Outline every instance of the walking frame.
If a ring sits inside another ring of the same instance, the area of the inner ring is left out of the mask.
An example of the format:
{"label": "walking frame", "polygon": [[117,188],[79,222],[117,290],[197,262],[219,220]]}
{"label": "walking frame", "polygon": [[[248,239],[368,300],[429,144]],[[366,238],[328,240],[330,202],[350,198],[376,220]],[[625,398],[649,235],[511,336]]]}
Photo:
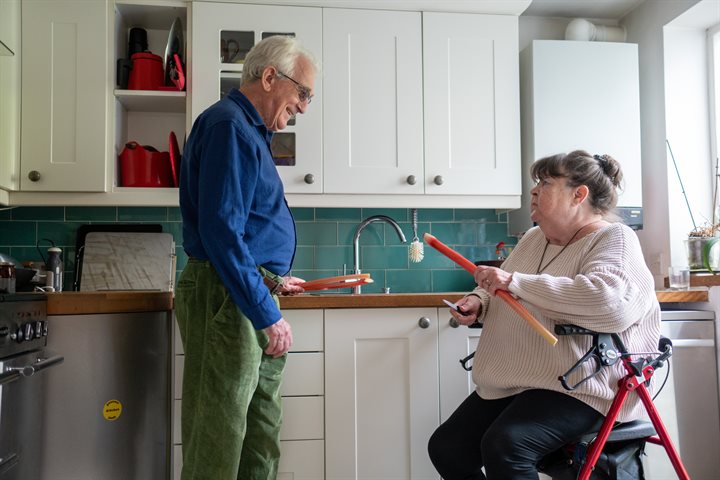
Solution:
{"label": "walking frame", "polygon": [[[663,336],[659,343],[659,351],[633,361],[631,357],[639,355],[628,352],[618,333],[600,333],[570,324],[555,326],[555,334],[560,335],[592,335],[593,341],[591,349],[566,372],[558,378],[564,388],[571,391],[600,373],[603,368],[622,362],[627,374],[618,381],[618,390],[603,423],[585,453],[577,478],[579,480],[589,480],[599,458],[613,430],[622,429],[623,424],[615,425],[617,416],[629,394],[634,391],[640,398],[656,433],[648,435],[649,428],[636,428],[648,422],[632,422],[634,431],[645,431],[635,438],[625,435],[624,440],[636,439],[663,446],[680,480],[691,480],[650,396],[647,386],[656,369],[662,367],[667,359],[672,355],[672,342]],[[596,362],[594,371],[573,385],[568,383],[569,377],[584,364],[591,361]],[[467,365],[474,354],[459,360],[464,369],[468,371],[473,367]]]}
{"label": "walking frame", "polygon": [[[578,480],[588,480],[612,430],[622,406],[630,392],[637,392],[657,434],[644,438],[647,442],[663,446],[680,480],[689,480],[690,478],[650,396],[647,386],[656,369],[662,367],[667,359],[672,355],[672,342],[668,339],[662,336],[659,345],[659,354],[654,357],[642,357],[633,362],[631,358],[632,353],[628,352],[618,333],[600,333],[572,325],[557,325],[554,332],[559,335],[585,334],[594,336],[591,349],[569,370],[558,378],[565,389],[573,390],[584,382],[598,374],[603,367],[613,365],[620,360],[628,374],[618,381],[619,388],[596,438],[589,447],[578,476]],[[567,384],[567,378],[584,363],[593,359],[597,362],[595,371],[574,385]]]}

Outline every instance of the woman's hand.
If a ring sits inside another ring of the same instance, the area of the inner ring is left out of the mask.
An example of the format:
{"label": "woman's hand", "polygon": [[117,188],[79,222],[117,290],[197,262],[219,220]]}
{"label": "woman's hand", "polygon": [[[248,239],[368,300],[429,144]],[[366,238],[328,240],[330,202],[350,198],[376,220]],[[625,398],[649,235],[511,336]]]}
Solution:
{"label": "woman's hand", "polygon": [[512,279],[512,273],[507,272],[499,268],[481,265],[477,267],[474,276],[477,285],[484,289],[492,295],[495,295],[497,290],[508,290],[510,284]]}
{"label": "woman's hand", "polygon": [[282,287],[278,290],[278,294],[285,296],[299,294],[305,291],[299,284],[303,283],[305,280],[301,278],[291,276],[283,277],[283,282]]}
{"label": "woman's hand", "polygon": [[470,295],[460,299],[456,303],[460,311],[456,311],[450,308],[451,315],[462,325],[472,325],[478,318],[482,305],[481,299],[474,295]]}

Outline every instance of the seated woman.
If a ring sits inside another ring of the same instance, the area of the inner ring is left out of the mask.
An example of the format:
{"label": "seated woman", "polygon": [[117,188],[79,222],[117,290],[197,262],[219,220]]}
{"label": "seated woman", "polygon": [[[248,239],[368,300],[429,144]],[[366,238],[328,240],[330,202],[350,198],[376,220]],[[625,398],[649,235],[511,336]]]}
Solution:
{"label": "seated woman", "polygon": [[[524,235],[501,268],[479,266],[475,272],[476,289],[458,302],[462,313],[450,312],[460,323],[468,325],[479,320],[484,324],[472,371],[477,388],[433,434],[428,447],[431,460],[444,480],[497,479],[538,479],[537,464],[542,457],[587,432],[599,427],[614,397],[618,381],[625,373],[619,362],[573,391],[565,391],[557,379],[589,349],[589,336],[562,336],[554,347],[539,335],[504,302],[495,296],[497,290],[507,290],[521,299],[533,315],[552,332],[555,324],[573,324],[600,332],[618,332],[629,351],[640,352],[655,351],[659,341],[660,311],[654,289],[654,280],[645,263],[636,233],[622,223],[610,223],[606,218],[615,206],[622,175],[620,164],[610,156],[591,155],[582,150],[543,158],[532,165],[531,176],[537,182],[531,193],[531,218],[537,224]],[[617,420],[624,422],[641,417],[644,411],[639,398],[630,395]]]}

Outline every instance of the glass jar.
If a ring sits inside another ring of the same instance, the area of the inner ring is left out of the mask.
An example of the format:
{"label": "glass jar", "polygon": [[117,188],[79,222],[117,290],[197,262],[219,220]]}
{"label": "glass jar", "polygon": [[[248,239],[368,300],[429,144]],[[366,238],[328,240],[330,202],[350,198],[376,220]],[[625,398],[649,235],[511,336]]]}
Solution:
{"label": "glass jar", "polygon": [[0,262],[0,293],[7,293],[11,294],[16,292],[16,277],[15,264],[8,262]]}

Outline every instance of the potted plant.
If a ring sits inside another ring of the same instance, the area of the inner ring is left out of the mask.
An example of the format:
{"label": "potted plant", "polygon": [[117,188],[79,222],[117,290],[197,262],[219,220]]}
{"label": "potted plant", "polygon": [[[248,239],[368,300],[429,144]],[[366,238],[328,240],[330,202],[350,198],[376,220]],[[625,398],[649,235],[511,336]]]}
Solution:
{"label": "potted plant", "polygon": [[688,237],[687,244],[688,262],[690,270],[700,270],[705,269],[714,275],[720,267],[720,252],[713,248],[720,239],[717,235],[720,230],[720,224],[714,224],[706,227],[697,227],[692,230]]}

